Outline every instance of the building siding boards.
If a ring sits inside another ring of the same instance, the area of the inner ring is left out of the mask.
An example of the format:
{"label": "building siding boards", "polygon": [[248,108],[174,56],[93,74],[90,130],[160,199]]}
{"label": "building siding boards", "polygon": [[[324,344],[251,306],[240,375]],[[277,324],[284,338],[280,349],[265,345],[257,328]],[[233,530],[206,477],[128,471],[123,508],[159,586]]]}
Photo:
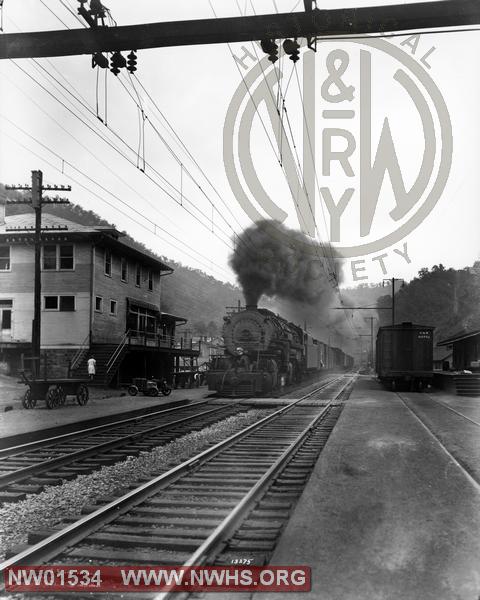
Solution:
{"label": "building siding boards", "polygon": [[[135,285],[136,278],[135,273],[137,261],[119,255],[112,252],[112,276],[105,275],[105,246],[95,246],[93,306],[95,307],[95,298],[99,295],[103,300],[103,312],[93,311],[92,343],[110,343],[119,342],[126,332],[127,312],[127,297],[146,302],[157,306],[160,312],[160,272],[153,268],[153,291],[148,291],[148,271],[150,267],[142,265],[141,287]],[[128,277],[126,282],[121,280],[121,258],[126,258],[128,267]],[[117,316],[110,315],[110,300],[117,300]]]}
{"label": "building siding boards", "polygon": [[[61,343],[68,345],[78,345],[83,342],[89,331],[90,299],[90,244],[74,243],[74,253],[75,259],[74,270],[56,271],[42,271],[42,333],[41,342],[42,346],[57,345]],[[12,318],[11,341],[27,343],[31,341],[33,313],[34,269],[34,253],[33,246],[12,244],[10,248],[11,266],[10,271],[0,271],[0,300],[12,300]],[[43,310],[43,298],[48,295],[75,296],[76,311],[72,312],[48,311]]]}

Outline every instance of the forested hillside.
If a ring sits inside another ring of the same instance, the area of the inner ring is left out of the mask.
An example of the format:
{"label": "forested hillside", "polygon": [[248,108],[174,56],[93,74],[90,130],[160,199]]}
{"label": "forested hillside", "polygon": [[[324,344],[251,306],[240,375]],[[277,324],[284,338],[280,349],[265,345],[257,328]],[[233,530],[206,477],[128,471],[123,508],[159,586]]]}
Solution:
{"label": "forested hillside", "polygon": [[[479,266],[477,262],[474,267],[457,270],[451,268],[447,269],[441,264],[428,269],[422,269],[417,277],[407,284],[400,288],[395,297],[396,301],[396,322],[410,321],[420,324],[436,326],[435,335],[436,340],[448,337],[462,330],[480,329],[480,277]],[[389,324],[391,317],[390,311],[383,310],[378,313],[382,325]],[[377,303],[379,307],[391,307],[391,296],[382,296]]]}
{"label": "forested hillside", "polygon": [[[239,299],[243,302],[243,296],[239,288],[217,280],[201,271],[184,266],[172,260],[166,256],[158,256],[140,242],[127,235],[127,242],[132,245],[162,260],[174,269],[174,273],[162,279],[163,286],[162,293],[162,310],[189,319],[188,328],[198,334],[203,335],[216,335],[221,329],[225,307],[237,305]],[[87,211],[77,205],[72,205],[47,206],[43,209],[45,213],[49,213],[83,225],[111,225],[92,211]],[[26,205],[7,205],[7,215],[18,214],[33,211]],[[0,186],[0,201],[4,201],[5,193],[3,186]],[[9,198],[20,197],[18,192],[9,192]]]}
{"label": "forested hillside", "polygon": [[[346,304],[361,307],[376,307],[378,299],[382,296],[390,293],[390,286],[388,285],[384,287],[382,284],[373,283],[371,284],[361,284],[354,288],[341,288],[342,296]],[[372,317],[374,313],[372,310]]]}

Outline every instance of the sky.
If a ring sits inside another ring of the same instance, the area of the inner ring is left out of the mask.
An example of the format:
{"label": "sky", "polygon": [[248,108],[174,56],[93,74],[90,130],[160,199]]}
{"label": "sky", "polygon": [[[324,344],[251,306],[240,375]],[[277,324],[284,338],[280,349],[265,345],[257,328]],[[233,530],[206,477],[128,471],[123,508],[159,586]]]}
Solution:
{"label": "sky", "polygon": [[[227,262],[238,236],[253,220],[240,201],[243,193],[260,217],[280,213],[286,225],[299,230],[315,215],[313,238],[333,245],[344,258],[337,262],[345,285],[378,282],[395,276],[409,281],[421,268],[440,263],[460,269],[479,259],[478,231],[480,174],[478,170],[480,31],[410,34],[384,39],[319,41],[316,55],[304,48],[296,65],[283,55],[273,68],[259,47],[251,43],[142,50],[138,52],[138,69],[134,77],[92,68],[90,56],[4,61],[0,63],[0,182],[28,183],[31,170],[42,169],[45,183],[72,185],[69,200],[101,215],[160,254],[232,283],[236,280]],[[187,0],[182,2],[110,0],[107,4],[117,25],[231,16],[300,10],[304,4],[289,0]],[[5,0],[3,12],[4,33],[83,27],[76,17],[77,0]],[[384,4],[375,0],[342,2],[322,1],[322,9]],[[303,177],[314,157],[315,169],[303,194]],[[349,110],[350,118],[326,117],[331,110]],[[339,220],[332,222],[330,214],[340,210],[342,196],[346,204]],[[253,106],[251,131],[244,120]],[[241,98],[237,111],[232,107],[236,92]],[[233,178],[238,178],[240,189],[232,188]],[[244,81],[253,78],[247,94]],[[237,148],[246,149],[240,162]],[[232,145],[233,160],[226,150]]]}

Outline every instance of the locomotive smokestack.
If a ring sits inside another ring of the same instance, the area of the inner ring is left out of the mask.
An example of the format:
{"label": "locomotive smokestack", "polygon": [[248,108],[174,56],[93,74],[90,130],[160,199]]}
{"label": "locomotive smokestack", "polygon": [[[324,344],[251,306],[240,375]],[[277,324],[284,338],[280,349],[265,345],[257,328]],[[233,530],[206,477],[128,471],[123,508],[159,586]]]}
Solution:
{"label": "locomotive smokestack", "polygon": [[256,310],[258,309],[258,305],[256,304],[251,303],[246,305],[246,310]]}

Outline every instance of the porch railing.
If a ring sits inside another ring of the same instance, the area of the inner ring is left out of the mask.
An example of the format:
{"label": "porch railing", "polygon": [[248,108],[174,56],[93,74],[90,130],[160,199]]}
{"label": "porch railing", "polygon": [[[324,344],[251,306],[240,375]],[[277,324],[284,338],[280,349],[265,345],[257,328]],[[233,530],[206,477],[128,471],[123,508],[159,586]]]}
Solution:
{"label": "porch railing", "polygon": [[131,330],[128,333],[128,339],[127,344],[135,346],[134,345],[157,348],[166,348],[186,350],[200,350],[200,342],[194,341],[190,338],[179,337]]}
{"label": "porch railing", "polygon": [[127,331],[124,335],[118,346],[112,354],[106,366],[106,373],[109,374],[118,359],[122,353],[129,340],[130,331]]}
{"label": "porch railing", "polygon": [[79,366],[85,355],[88,351],[90,347],[90,333],[88,333],[86,337],[75,354],[70,361],[69,370],[73,370]]}

